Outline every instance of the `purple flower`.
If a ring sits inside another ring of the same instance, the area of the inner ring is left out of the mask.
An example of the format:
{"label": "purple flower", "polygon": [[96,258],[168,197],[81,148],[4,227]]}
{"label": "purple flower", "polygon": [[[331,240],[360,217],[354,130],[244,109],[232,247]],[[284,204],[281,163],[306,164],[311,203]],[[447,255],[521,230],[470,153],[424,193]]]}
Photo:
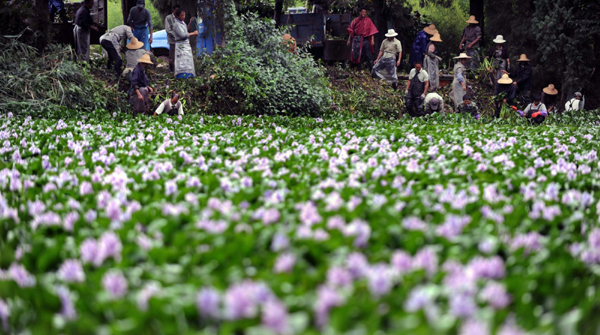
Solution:
{"label": "purple flower", "polygon": [[317,295],[316,302],[314,307],[316,322],[319,327],[325,326],[328,321],[329,317],[329,313],[332,308],[343,304],[343,298],[333,289],[326,286],[320,286],[317,291]]}
{"label": "purple flower", "polygon": [[197,295],[196,300],[196,306],[201,316],[206,317],[210,317],[215,318],[219,317],[220,313],[219,307],[221,298],[220,293],[212,287],[205,287],[200,290]]}
{"label": "purple flower", "polygon": [[14,263],[8,269],[8,277],[15,281],[19,287],[30,287],[35,286],[36,282],[36,278],[29,273],[23,265]]}
{"label": "purple flower", "polygon": [[119,261],[121,256],[122,246],[121,240],[114,232],[108,231],[103,234],[98,241],[98,251],[94,263],[95,266],[100,266],[108,258],[113,257],[114,261]]}
{"label": "purple flower", "polygon": [[79,192],[81,196],[92,194],[94,191],[91,183],[87,181],[85,181],[81,183],[79,188]]}
{"label": "purple flower", "polygon": [[510,298],[506,291],[505,286],[501,284],[493,282],[489,282],[484,288],[479,295],[480,299],[487,303],[496,309],[502,309],[508,306],[510,302]]}
{"label": "purple flower", "polygon": [[355,247],[360,248],[366,247],[371,233],[371,228],[367,222],[357,219],[355,219],[346,226],[343,232],[345,236],[355,236],[354,245]]}
{"label": "purple flower", "polygon": [[272,294],[268,288],[263,284],[250,281],[246,281],[234,284],[227,289],[224,299],[225,310],[225,314],[228,319],[235,320],[246,318],[251,318],[255,317],[258,311],[258,305],[267,301],[272,298]]}
{"label": "purple flower", "polygon": [[468,318],[472,316],[475,312],[477,308],[474,300],[472,296],[466,293],[462,292],[461,293],[457,293],[451,296],[449,304],[450,313],[457,317]]}
{"label": "purple flower", "polygon": [[490,258],[484,258],[479,256],[474,258],[469,262],[468,267],[473,274],[474,278],[484,278],[497,279],[504,278],[505,274],[505,265],[503,261],[499,256],[495,256]]}
{"label": "purple flower", "polygon": [[117,222],[121,221],[123,212],[122,213],[121,204],[117,199],[113,199],[108,202],[108,203],[106,207],[106,216],[113,221]]}
{"label": "purple flower", "polygon": [[595,249],[599,251],[600,251],[600,228],[596,228],[592,230],[588,236],[588,242],[591,248]]}
{"label": "purple flower", "polygon": [[368,283],[368,287],[373,297],[380,297],[390,292],[393,286],[392,277],[392,273],[388,267],[384,264],[377,264],[370,269],[367,274]]}
{"label": "purple flower", "polygon": [[296,261],[296,257],[292,254],[291,253],[287,253],[279,255],[275,261],[275,263],[273,271],[276,273],[289,272],[287,273],[292,272],[294,266]]}
{"label": "purple flower", "polygon": [[62,280],[66,282],[85,282],[85,273],[79,261],[80,260],[70,259],[64,262],[61,266],[58,271],[58,277]]}
{"label": "purple flower", "polygon": [[311,226],[317,223],[321,222],[322,218],[321,218],[315,205],[311,202],[306,202],[305,204],[297,206],[300,208],[300,221],[307,226]]}
{"label": "purple flower", "polygon": [[327,221],[326,227],[330,230],[337,229],[341,231],[343,230],[346,224],[343,218],[339,216],[335,215],[337,216],[330,217]]}
{"label": "purple flower", "polygon": [[70,293],[68,289],[64,287],[58,287],[57,290],[57,294],[61,302],[61,315],[67,320],[73,320],[77,318],[77,313],[73,304],[70,298]]}
{"label": "purple flower", "polygon": [[79,214],[76,212],[70,212],[65,216],[63,224],[65,230],[68,231],[73,231],[74,225],[79,219]]}
{"label": "purple flower", "polygon": [[103,276],[102,281],[102,285],[105,291],[107,291],[111,298],[114,299],[124,297],[128,290],[128,284],[126,279],[123,275],[121,271],[116,270],[107,273]]}
{"label": "purple flower", "polygon": [[354,252],[348,255],[345,266],[355,279],[362,277],[366,275],[369,268],[369,264],[367,259],[364,254],[358,252]]}
{"label": "purple flower", "polygon": [[329,269],[327,273],[327,284],[333,287],[342,287],[349,286],[352,282],[353,278],[351,273],[347,270],[341,267],[335,266]]}
{"label": "purple flower", "polygon": [[80,246],[79,251],[80,249],[81,260],[85,263],[93,263],[97,256],[98,250],[98,245],[95,239],[91,238],[86,238],[88,239],[84,240]]}
{"label": "purple flower", "polygon": [[460,235],[465,227],[471,222],[471,216],[466,216],[447,215],[445,220],[443,224],[437,227],[436,231],[437,235],[445,238],[450,240]]}
{"label": "purple flower", "polygon": [[425,231],[427,228],[427,224],[417,217],[412,216],[406,218],[402,220],[402,225],[405,229],[415,231]]}
{"label": "purple flower", "polygon": [[97,215],[96,211],[90,209],[85,215],[85,218],[88,223],[91,223],[96,220],[97,216]]}
{"label": "purple flower", "polygon": [[280,302],[276,300],[270,300],[265,303],[262,310],[262,324],[273,331],[277,334],[286,334],[290,332],[290,327],[288,321],[288,313],[284,305]]}
{"label": "purple flower", "polygon": [[413,263],[411,255],[403,251],[399,250],[398,250],[393,253],[390,263],[400,274],[408,272],[412,269],[413,265]]}
{"label": "purple flower", "polygon": [[269,225],[277,222],[280,218],[280,214],[278,210],[274,208],[270,208],[266,210],[265,210],[262,216],[262,220],[265,225]]}
{"label": "purple flower", "polygon": [[173,194],[177,192],[178,188],[175,180],[170,180],[165,182],[165,196],[168,196]]}
{"label": "purple flower", "polygon": [[3,299],[0,299],[0,318],[2,321],[2,326],[4,330],[7,334],[9,330],[8,325],[8,317],[10,316],[10,312],[11,312],[9,307]]}
{"label": "purple flower", "polygon": [[471,319],[470,320],[466,320],[462,325],[459,332],[459,335],[489,335],[490,333],[489,327],[484,323],[480,321],[479,321]]}
{"label": "purple flower", "polygon": [[416,254],[413,259],[413,269],[422,269],[426,271],[430,276],[437,272],[438,262],[438,258],[436,253],[431,247],[427,247],[420,250]]}
{"label": "purple flower", "polygon": [[274,252],[278,252],[288,248],[290,244],[290,242],[288,238],[284,233],[278,232],[273,236],[273,239],[271,243],[271,250]]}
{"label": "purple flower", "polygon": [[150,283],[150,284],[145,285],[143,289],[138,293],[137,300],[137,304],[138,308],[142,311],[147,311],[148,309],[149,300],[150,300],[152,296],[159,292],[160,288],[158,284],[154,283]]}
{"label": "purple flower", "polygon": [[417,287],[412,289],[407,299],[404,304],[405,310],[409,312],[415,312],[419,310],[424,310],[428,308],[433,304],[433,298],[428,292],[426,288],[422,287]]}

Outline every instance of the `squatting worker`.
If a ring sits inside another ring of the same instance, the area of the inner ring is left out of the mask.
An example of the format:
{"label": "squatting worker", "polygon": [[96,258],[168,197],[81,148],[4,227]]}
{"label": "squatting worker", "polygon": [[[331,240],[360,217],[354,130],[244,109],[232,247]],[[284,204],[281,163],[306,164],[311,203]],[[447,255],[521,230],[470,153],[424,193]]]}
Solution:
{"label": "squatting worker", "polygon": [[93,0],[84,0],[83,4],[76,13],[75,26],[73,30],[75,45],[75,51],[81,60],[89,62],[90,34],[90,30],[99,31],[91,16],[90,10],[93,6]]}
{"label": "squatting worker", "polygon": [[548,108],[548,112],[557,112],[558,110],[557,105],[558,91],[553,84],[548,85],[550,86],[544,88],[543,91],[542,97],[542,101]]}
{"label": "squatting worker", "polygon": [[[518,60],[518,64],[512,76],[514,79],[513,85],[514,85],[522,99],[525,104],[531,103],[532,74],[532,67],[529,60],[526,55],[527,54],[522,54]],[[509,74],[505,70],[504,73]]]}
{"label": "squatting worker", "polygon": [[400,64],[402,56],[402,47],[400,41],[394,37],[398,35],[394,29],[389,29],[387,34],[385,34],[386,38],[381,44],[380,51],[372,71],[372,77],[386,80],[394,89],[397,89],[397,85],[398,79],[396,69]]}
{"label": "squatting worker", "polygon": [[467,92],[466,68],[465,63],[472,58],[465,53],[461,53],[458,57],[453,58],[458,60],[454,67],[454,77],[452,85],[451,97],[454,103],[456,110],[463,101],[463,97]]}
{"label": "squatting worker", "polygon": [[442,112],[444,108],[444,104],[442,96],[435,92],[431,92],[426,95],[424,103],[425,107],[425,111],[427,114],[436,113],[440,113]]}
{"label": "squatting worker", "polygon": [[181,101],[179,101],[179,94],[175,92],[170,92],[170,98],[162,102],[158,107],[154,113],[155,116],[160,114],[165,113],[170,116],[180,115],[182,116],[184,115],[183,108]]}
{"label": "squatting worker", "polygon": [[410,71],[406,91],[405,89],[407,112],[414,117],[423,115],[423,106],[425,97],[429,87],[429,76],[425,70],[423,70],[421,62],[416,62],[415,67]]}
{"label": "squatting worker", "polygon": [[144,54],[151,55],[151,53],[143,48],[143,43],[139,42],[137,38],[133,37],[130,42],[126,46],[127,50],[125,54],[126,67],[122,74],[126,79],[126,80],[131,81],[131,74],[133,70],[137,65],[139,59],[141,59]]}
{"label": "squatting worker", "polygon": [[172,72],[174,71],[175,49],[175,38],[173,34],[173,27],[176,21],[175,12],[181,7],[178,5],[174,5],[172,8],[172,13],[166,16],[164,22],[165,30],[167,35],[167,39],[169,46],[169,68]]}
{"label": "squatting worker", "polygon": [[565,111],[572,111],[583,110],[584,106],[583,95],[579,92],[575,92],[573,98],[568,101],[565,105]]}
{"label": "squatting worker", "polygon": [[144,43],[144,47],[146,50],[150,50],[150,45],[153,39],[153,28],[151,15],[148,9],[145,8],[145,0],[137,0],[136,6],[130,9],[127,25],[133,27],[133,34],[139,41]]}
{"label": "squatting worker", "polygon": [[148,85],[148,80],[145,71],[148,66],[153,64],[149,55],[145,54],[138,61],[138,63],[134,69],[131,76],[131,86],[129,90],[130,102],[134,109],[134,115],[147,113],[149,110],[149,94],[153,93],[153,89]]}
{"label": "squatting worker", "polygon": [[347,29],[349,36],[347,43],[348,46],[351,46],[351,62],[359,66],[365,59],[369,64],[370,69],[373,66],[374,36],[379,32],[369,17],[367,17],[367,8],[362,8],[360,12],[360,16],[352,21],[350,25]]}
{"label": "squatting worker", "polygon": [[121,73],[122,62],[121,49],[121,43],[128,40],[135,38],[130,27],[126,25],[120,25],[110,30],[106,33],[100,37],[100,44],[103,49],[108,55],[108,60],[107,67],[109,70],[114,62],[114,70],[117,77],[120,77]]}
{"label": "squatting worker", "polygon": [[541,96],[536,94],[532,96],[533,102],[526,107],[524,111],[518,111],[520,115],[529,119],[532,124],[541,124],[545,119],[548,115],[547,109],[545,105],[541,101]]}
{"label": "squatting worker", "polygon": [[463,101],[458,107],[458,113],[459,113],[464,116],[469,115],[477,120],[481,119],[480,118],[480,115],[478,111],[478,109],[474,101],[471,100],[471,96],[467,94],[463,96]]}
{"label": "squatting worker", "polygon": [[516,94],[516,89],[512,79],[505,73],[497,82],[495,93],[495,102],[496,106],[495,117],[500,117],[501,112],[503,104],[513,105]]}
{"label": "squatting worker", "polygon": [[465,22],[470,24],[464,28],[462,39],[459,47],[462,51],[465,44],[464,49],[466,54],[472,58],[467,64],[467,68],[472,69],[477,68],[476,55],[476,50],[479,46],[479,42],[482,36],[482,31],[478,24],[479,24],[474,15],[471,15],[469,19]]}

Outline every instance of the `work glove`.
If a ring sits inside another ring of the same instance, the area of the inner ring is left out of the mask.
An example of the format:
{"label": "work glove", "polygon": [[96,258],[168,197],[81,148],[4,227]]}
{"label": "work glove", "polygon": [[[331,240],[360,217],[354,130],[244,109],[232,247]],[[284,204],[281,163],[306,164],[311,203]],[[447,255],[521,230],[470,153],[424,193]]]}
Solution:
{"label": "work glove", "polygon": [[520,110],[517,110],[517,112],[521,115],[519,116],[524,116],[524,112]]}
{"label": "work glove", "polygon": [[405,91],[405,95],[408,95],[408,91],[409,92],[407,88]]}
{"label": "work glove", "polygon": [[422,94],[421,97],[421,99],[425,99],[425,94]]}
{"label": "work glove", "polygon": [[475,116],[476,120],[479,120],[480,118],[480,114],[476,114]]}

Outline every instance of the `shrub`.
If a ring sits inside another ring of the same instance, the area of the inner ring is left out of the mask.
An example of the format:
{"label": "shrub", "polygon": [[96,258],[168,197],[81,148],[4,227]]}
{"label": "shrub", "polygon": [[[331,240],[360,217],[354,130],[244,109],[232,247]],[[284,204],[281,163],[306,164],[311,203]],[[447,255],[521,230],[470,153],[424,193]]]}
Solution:
{"label": "shrub", "polygon": [[294,55],[282,42],[282,32],[275,28],[272,20],[259,19],[256,14],[248,14],[239,17],[231,16],[232,21],[226,39],[226,47],[216,50],[213,55],[202,58],[197,72],[206,77],[214,75],[214,80],[208,80],[208,109],[216,112],[298,116],[303,115],[317,116],[331,104],[331,92],[321,66],[319,66],[305,48],[300,47]]}

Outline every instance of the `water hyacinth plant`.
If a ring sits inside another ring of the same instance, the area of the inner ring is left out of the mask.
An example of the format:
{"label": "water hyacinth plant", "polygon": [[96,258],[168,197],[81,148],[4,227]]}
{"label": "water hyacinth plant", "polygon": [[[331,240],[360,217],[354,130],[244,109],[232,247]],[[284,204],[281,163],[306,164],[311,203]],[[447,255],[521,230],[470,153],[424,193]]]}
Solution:
{"label": "water hyacinth plant", "polygon": [[388,121],[341,117],[331,119],[197,116],[132,119],[118,114],[112,119],[46,120],[3,115],[0,136],[0,328],[6,334],[346,334],[593,334],[598,328],[600,257],[598,128],[514,125],[480,122]]}

